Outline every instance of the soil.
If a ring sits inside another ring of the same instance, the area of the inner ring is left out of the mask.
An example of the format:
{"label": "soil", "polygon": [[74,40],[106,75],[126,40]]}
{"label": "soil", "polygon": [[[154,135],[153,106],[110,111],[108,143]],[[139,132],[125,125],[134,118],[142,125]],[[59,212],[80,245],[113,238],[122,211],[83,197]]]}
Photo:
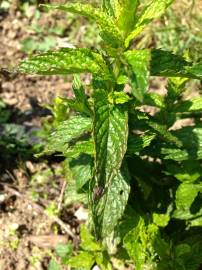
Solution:
{"label": "soil", "polygon": [[[36,76],[12,75],[1,73],[0,90],[1,96],[6,103],[15,107],[24,112],[33,109],[34,104],[45,104],[50,103],[55,95],[67,95],[71,85],[67,82],[64,82],[64,78],[54,76],[50,77],[42,76]],[[0,36],[1,40],[0,47],[0,67],[7,69],[10,67],[14,67],[26,56],[21,49],[21,42],[25,39],[30,36],[30,32],[29,28],[32,23],[33,16],[25,17],[22,12],[18,11],[14,13],[9,10],[9,13],[1,15],[0,20]],[[44,14],[40,24],[52,24],[54,19],[45,14]],[[32,11],[33,15],[34,11]]]}
{"label": "soil", "polygon": [[[60,209],[66,213],[59,221],[63,226],[58,225],[58,223],[45,213],[45,209],[52,200],[57,202],[64,180],[61,175],[52,176],[52,181],[56,183],[57,188],[53,188],[48,182],[42,189],[42,194],[47,188],[48,198],[43,201],[35,201],[31,195],[33,188],[30,184],[33,175],[38,171],[51,168],[45,163],[36,164],[31,159],[22,164],[20,160],[14,165],[15,161],[11,160],[7,170],[0,173],[0,270],[38,270],[47,269],[47,267],[51,252],[58,243],[66,243],[69,237],[72,239],[65,230],[65,225],[72,232],[78,235],[78,228],[79,222],[77,222],[74,213],[78,206],[68,209]],[[33,23],[35,7],[30,6],[30,15],[27,17],[15,6],[14,0],[8,12],[0,12],[0,96],[10,107],[12,111],[12,119],[14,123],[22,125],[29,128],[37,128],[41,126],[41,118],[50,114],[49,110],[44,108],[44,104],[49,104],[55,96],[66,96],[71,95],[70,89],[71,85],[65,78],[57,77],[14,75],[5,71],[11,67],[15,67],[18,62],[27,55],[21,51],[21,41],[30,36],[29,26]],[[50,25],[54,23],[54,19],[44,13],[41,23]],[[74,237],[75,245],[78,241]]]}

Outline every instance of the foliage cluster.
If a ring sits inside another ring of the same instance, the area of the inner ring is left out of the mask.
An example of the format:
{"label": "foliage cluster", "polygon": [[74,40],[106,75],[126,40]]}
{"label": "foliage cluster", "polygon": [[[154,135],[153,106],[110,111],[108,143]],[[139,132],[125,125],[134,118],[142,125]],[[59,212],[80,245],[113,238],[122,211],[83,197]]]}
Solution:
{"label": "foliage cluster", "polygon": [[31,151],[32,148],[30,138],[24,126],[17,124],[13,123],[11,117],[12,119],[12,110],[6,105],[2,99],[0,99],[0,149],[1,147],[0,157],[1,163],[8,162],[9,158],[16,156],[27,157],[31,154],[32,150]]}
{"label": "foliage cluster", "polygon": [[[136,270],[151,269],[165,270],[174,269],[197,270],[202,262],[202,184],[201,180],[202,138],[202,126],[200,121],[202,105],[202,97],[183,100],[183,93],[190,79],[202,79],[202,63],[194,63],[188,59],[160,49],[132,49],[133,41],[152,20],[161,16],[174,0],[154,0],[139,11],[139,1],[131,0],[103,0],[100,9],[89,4],[73,3],[61,5],[44,5],[49,9],[56,9],[84,16],[97,23],[103,43],[100,50],[92,50],[85,48],[75,49],[65,48],[40,54],[23,61],[18,68],[18,72],[35,74],[58,75],[88,73],[92,74],[91,86],[83,85],[78,75],[74,75],[73,90],[75,97],[71,99],[57,99],[55,110],[56,121],[54,125],[54,130],[49,137],[44,153],[49,154],[63,154],[67,170],[72,176],[68,189],[67,196],[70,201],[82,201],[88,205],[90,214],[89,227],[96,241],[87,233],[82,233],[81,238],[86,238],[76,257],[66,256],[63,263],[76,269],[90,270],[97,263],[101,269],[112,269],[109,254],[113,255],[118,260],[133,262]],[[167,77],[166,95],[161,95],[148,89],[151,76]],[[179,125],[175,128],[177,122],[190,118],[190,125],[185,127]],[[153,108],[151,113],[146,112],[145,107]],[[50,269],[58,269],[54,261]]]}

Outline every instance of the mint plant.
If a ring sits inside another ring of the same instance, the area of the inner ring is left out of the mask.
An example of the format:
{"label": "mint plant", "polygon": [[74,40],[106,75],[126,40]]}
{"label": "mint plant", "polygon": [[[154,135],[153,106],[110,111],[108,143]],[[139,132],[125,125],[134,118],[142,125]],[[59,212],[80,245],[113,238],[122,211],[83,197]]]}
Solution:
{"label": "mint plant", "polygon": [[[202,127],[200,122],[202,105],[202,97],[183,100],[183,93],[189,79],[202,79],[202,63],[194,63],[188,59],[160,49],[152,49],[136,50],[133,41],[152,20],[160,17],[174,0],[154,0],[140,11],[138,0],[103,0],[100,9],[89,4],[69,3],[62,5],[43,5],[49,9],[55,9],[82,15],[97,23],[102,41],[102,49],[95,51],[85,48],[65,48],[36,55],[22,62],[18,68],[18,72],[45,75],[61,75],[74,74],[73,90],[75,97],[71,99],[61,99],[58,105],[71,111],[58,122],[48,139],[44,153],[61,153],[66,158],[65,162],[72,176],[66,196],[73,201],[82,201],[88,204],[91,218],[89,222],[93,235],[115,256],[120,256],[134,263],[137,270],[146,269],[177,269],[197,270],[202,262],[202,184],[201,180],[202,138]],[[167,94],[163,96],[149,90],[150,76],[167,77]],[[90,87],[82,84],[78,74],[87,73],[93,74]],[[175,122],[185,118],[192,119],[190,126],[174,128]],[[151,106],[155,109],[153,114],[145,112],[144,106]],[[91,255],[91,263],[84,269],[91,269],[94,262]]]}

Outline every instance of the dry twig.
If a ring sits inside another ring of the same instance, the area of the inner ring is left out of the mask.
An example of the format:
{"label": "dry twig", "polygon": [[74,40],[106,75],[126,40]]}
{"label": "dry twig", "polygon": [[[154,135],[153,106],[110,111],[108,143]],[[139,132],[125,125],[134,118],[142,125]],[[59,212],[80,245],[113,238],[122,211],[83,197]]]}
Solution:
{"label": "dry twig", "polygon": [[62,186],[60,194],[58,201],[58,210],[60,211],[62,206],[63,198],[66,186],[67,183],[64,179],[62,185]]}
{"label": "dry twig", "polygon": [[70,236],[74,239],[75,237],[74,233],[71,230],[69,225],[64,223],[61,219],[56,216],[49,216],[46,212],[44,208],[40,205],[32,201],[32,199],[25,193],[21,193],[17,190],[11,186],[6,184],[3,184],[4,188],[4,190],[18,197],[22,198],[30,203],[33,207],[36,210],[44,214],[50,219],[54,222],[55,222]]}

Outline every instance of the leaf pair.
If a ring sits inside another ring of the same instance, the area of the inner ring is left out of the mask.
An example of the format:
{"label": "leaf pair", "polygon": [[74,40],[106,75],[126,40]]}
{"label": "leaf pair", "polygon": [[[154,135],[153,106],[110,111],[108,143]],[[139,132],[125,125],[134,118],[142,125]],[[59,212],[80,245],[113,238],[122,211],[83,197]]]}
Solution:
{"label": "leaf pair", "polygon": [[193,78],[200,79],[202,75],[202,69],[200,63],[195,65],[192,63],[186,61],[183,57],[175,55],[170,52],[159,50],[154,49],[150,50],[146,49],[144,50],[129,50],[124,53],[124,57],[127,62],[132,69],[130,85],[131,85],[133,95],[141,102],[143,102],[146,92],[149,87],[149,82],[150,76],[155,76],[178,77]]}
{"label": "leaf pair", "polygon": [[[172,54],[172,53],[160,50],[147,50],[129,50],[124,53],[125,62],[126,60],[131,68],[129,72],[129,77],[131,74],[131,82],[130,80],[133,95],[141,102],[143,102],[144,97],[149,85],[150,74],[154,76],[181,77],[196,78],[200,79],[202,73],[202,69],[200,69],[200,64],[194,65],[186,61],[181,57]],[[101,55],[90,50],[86,49],[62,49],[58,51],[44,53],[30,58],[22,62],[19,67],[18,70],[23,73],[27,73],[51,75],[61,74],[60,75],[76,73],[91,73],[104,80],[108,80],[115,81],[114,76]],[[194,71],[197,66],[197,73]]]}
{"label": "leaf pair", "polygon": [[95,53],[88,49],[59,49],[61,50],[41,54],[31,57],[28,60],[22,61],[18,69],[19,72],[25,73],[47,75],[61,75],[79,73],[91,73],[101,77],[103,79],[107,80],[113,78],[105,62],[100,54]]}
{"label": "leaf pair", "polygon": [[153,20],[161,16],[166,10],[173,2],[175,0],[153,0],[152,2],[147,5],[140,16],[137,20],[136,25],[135,23],[134,29],[128,36],[125,41],[125,47],[127,48],[130,44],[130,43],[138,34],[142,32],[142,31],[145,27],[148,24]]}
{"label": "leaf pair", "polygon": [[125,48],[128,48],[132,40],[153,20],[160,17],[165,11],[173,2],[175,0],[154,0],[149,3],[143,10],[139,17],[137,17],[137,9],[139,4],[139,0],[103,0],[103,8],[109,15],[113,16],[116,24],[120,31],[122,31],[124,36],[125,41]]}

